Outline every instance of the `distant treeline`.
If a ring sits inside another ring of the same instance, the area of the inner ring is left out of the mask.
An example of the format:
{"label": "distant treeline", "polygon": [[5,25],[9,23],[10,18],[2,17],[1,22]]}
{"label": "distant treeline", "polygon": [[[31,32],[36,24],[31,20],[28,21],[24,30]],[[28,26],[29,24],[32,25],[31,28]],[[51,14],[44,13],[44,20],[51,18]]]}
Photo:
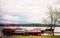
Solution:
{"label": "distant treeline", "polygon": [[[54,25],[48,24],[8,24],[11,26],[24,26],[33,27],[37,26],[35,27],[45,27],[54,26]],[[4,26],[6,24],[0,24],[0,26]],[[55,25],[57,27],[60,27],[60,25]],[[7,23],[6,25],[8,25]]]}

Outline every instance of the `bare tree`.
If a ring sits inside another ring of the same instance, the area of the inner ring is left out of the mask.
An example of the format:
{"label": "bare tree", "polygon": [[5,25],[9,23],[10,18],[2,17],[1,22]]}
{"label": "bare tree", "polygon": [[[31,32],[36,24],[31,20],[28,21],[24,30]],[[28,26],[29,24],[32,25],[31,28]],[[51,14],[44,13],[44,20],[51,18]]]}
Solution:
{"label": "bare tree", "polygon": [[47,8],[49,9],[48,14],[49,15],[48,18],[50,18],[45,21],[49,20],[50,24],[51,25],[49,25],[51,30],[53,30],[52,33],[54,36],[54,31],[56,24],[58,21],[59,18],[60,20],[59,16],[60,14],[60,10],[59,12],[56,8],[54,9],[51,7]]}

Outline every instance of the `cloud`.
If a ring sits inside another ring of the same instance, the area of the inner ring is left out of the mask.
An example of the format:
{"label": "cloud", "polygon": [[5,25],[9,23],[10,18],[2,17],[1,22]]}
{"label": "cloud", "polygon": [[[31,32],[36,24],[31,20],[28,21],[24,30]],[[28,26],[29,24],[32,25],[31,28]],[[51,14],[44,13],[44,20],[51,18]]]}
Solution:
{"label": "cloud", "polygon": [[8,23],[13,24],[23,24],[25,22],[21,21],[14,21],[6,20],[2,20],[1,22],[0,20],[0,24]]}
{"label": "cloud", "polygon": [[56,0],[55,3],[56,5],[60,5],[60,0]]}
{"label": "cloud", "polygon": [[2,17],[4,20],[8,20],[5,22],[10,23],[14,22],[13,23],[15,22],[20,23],[18,22],[25,23],[40,23],[44,20],[41,19],[46,18],[46,15],[45,15],[48,9],[46,8],[50,5],[54,5],[53,4],[55,0],[0,0],[1,11],[0,11],[2,15]]}
{"label": "cloud", "polygon": [[23,23],[23,18],[19,17],[20,16],[15,16],[7,15],[3,15],[1,19],[2,19],[0,22],[5,23],[20,23],[22,21]]}
{"label": "cloud", "polygon": [[60,8],[60,0],[55,0],[55,1],[52,6],[54,7],[52,8],[58,8],[56,9]]}
{"label": "cloud", "polygon": [[38,17],[34,17],[36,18],[28,18],[27,21],[29,23],[43,23],[41,22],[42,20],[42,19]]}
{"label": "cloud", "polygon": [[3,18],[2,19],[13,21],[22,20],[20,17],[16,16],[5,15],[1,17]]}
{"label": "cloud", "polygon": [[[35,12],[40,11],[45,9],[47,5],[51,5],[53,2],[53,0],[48,1],[50,0],[1,0],[1,9],[2,7],[3,11],[10,12],[22,12],[22,11],[30,13]],[[41,8],[41,9],[40,10],[40,8]],[[38,11],[36,11],[36,10],[37,10]]]}

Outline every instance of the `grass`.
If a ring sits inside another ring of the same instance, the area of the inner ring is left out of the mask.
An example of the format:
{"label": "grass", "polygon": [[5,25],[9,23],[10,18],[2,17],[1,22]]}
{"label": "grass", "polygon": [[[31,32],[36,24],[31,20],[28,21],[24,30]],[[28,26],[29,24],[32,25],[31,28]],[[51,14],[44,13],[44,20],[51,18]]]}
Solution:
{"label": "grass", "polygon": [[60,36],[50,36],[53,38],[60,38]]}
{"label": "grass", "polygon": [[16,35],[18,36],[6,36],[3,38],[60,38],[60,36],[22,36]]}
{"label": "grass", "polygon": [[49,36],[7,36],[4,38],[52,38]]}

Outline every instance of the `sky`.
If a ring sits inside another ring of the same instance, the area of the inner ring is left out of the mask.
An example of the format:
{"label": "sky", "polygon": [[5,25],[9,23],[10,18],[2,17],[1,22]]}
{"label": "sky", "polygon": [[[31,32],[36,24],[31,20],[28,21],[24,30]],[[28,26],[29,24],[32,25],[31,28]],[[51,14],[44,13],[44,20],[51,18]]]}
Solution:
{"label": "sky", "polygon": [[56,7],[60,8],[59,5],[60,7],[60,0],[0,0],[0,23],[6,23],[19,24],[32,23],[43,23],[43,19],[47,19],[47,14],[46,14],[48,10],[48,8],[49,6]]}

